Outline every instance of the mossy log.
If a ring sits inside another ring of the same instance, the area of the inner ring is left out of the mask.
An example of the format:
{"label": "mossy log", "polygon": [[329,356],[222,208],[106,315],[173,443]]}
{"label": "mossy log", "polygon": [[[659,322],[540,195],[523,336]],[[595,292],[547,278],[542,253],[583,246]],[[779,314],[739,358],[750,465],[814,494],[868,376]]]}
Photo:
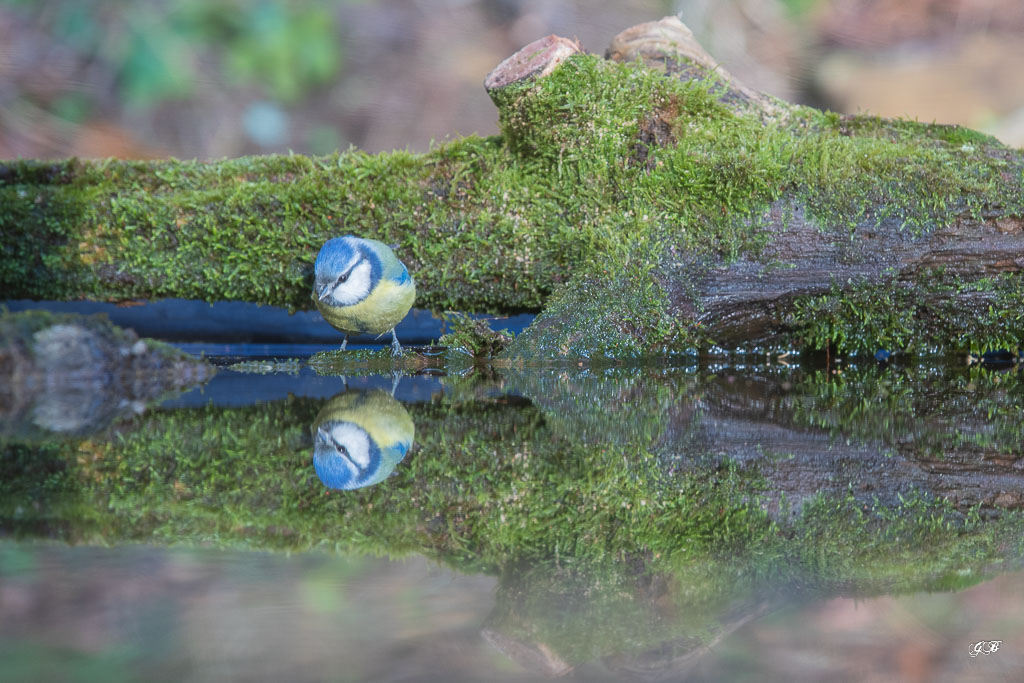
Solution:
{"label": "mossy log", "polygon": [[324,157],[273,156],[211,162],[23,161],[0,163],[0,290],[6,298],[130,300],[170,297],[233,300],[309,309],[311,262],[325,239],[349,232],[395,244],[416,278],[420,307],[491,313],[545,311],[508,353],[523,356],[619,357],[712,348],[832,346],[841,350],[987,348],[1016,348],[1024,334],[1024,155],[987,136],[958,127],[835,114],[785,103],[745,88],[716,66],[676,18],[631,28],[615,39],[606,59],[577,52],[572,41],[550,38],[528,47],[486,81],[500,117],[501,136],[447,140],[425,154],[344,152]]}

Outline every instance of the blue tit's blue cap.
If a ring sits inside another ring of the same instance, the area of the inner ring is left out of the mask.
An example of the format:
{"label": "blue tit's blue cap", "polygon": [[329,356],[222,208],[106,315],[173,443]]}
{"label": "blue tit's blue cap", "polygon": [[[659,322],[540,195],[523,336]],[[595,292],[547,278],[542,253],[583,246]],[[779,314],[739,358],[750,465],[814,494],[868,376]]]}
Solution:
{"label": "blue tit's blue cap", "polygon": [[321,426],[317,431],[314,441],[314,467],[322,483],[329,488],[349,490],[356,489],[377,483],[387,477],[394,465],[387,467],[380,448],[363,429],[349,422],[329,422]]}
{"label": "blue tit's blue cap", "polygon": [[357,249],[354,236],[348,235],[347,236],[332,238],[326,241],[319,251],[314,267],[317,273],[335,271],[339,270],[347,265],[352,259]]}
{"label": "blue tit's blue cap", "polygon": [[314,293],[322,292],[324,287],[357,263],[360,257],[366,259],[371,266],[370,283],[376,283],[380,280],[383,268],[381,259],[374,246],[374,242],[356,237],[352,235],[348,235],[341,237],[331,238],[321,247],[314,265]]}

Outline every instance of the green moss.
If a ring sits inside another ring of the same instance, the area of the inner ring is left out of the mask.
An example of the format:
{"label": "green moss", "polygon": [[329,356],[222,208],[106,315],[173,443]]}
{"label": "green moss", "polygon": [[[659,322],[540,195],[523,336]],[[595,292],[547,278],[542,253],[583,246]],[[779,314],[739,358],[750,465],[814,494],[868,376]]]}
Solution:
{"label": "green moss", "polygon": [[980,219],[984,211],[997,207],[1012,215],[1024,213],[1024,199],[1021,194],[1024,167],[1019,157],[1011,158],[997,141],[978,134],[976,139],[954,128],[871,118],[856,118],[858,128],[872,131],[868,134],[851,134],[829,115],[814,115],[820,134],[800,137],[794,162],[799,166],[793,187],[822,226],[838,229],[892,221],[915,236],[949,225],[962,216]]}
{"label": "green moss", "polygon": [[1024,425],[1015,416],[1024,398],[1024,378],[1020,371],[997,372],[978,366],[960,364],[940,370],[929,366],[894,366],[883,369],[872,363],[864,367],[849,367],[840,374],[830,375],[823,371],[810,373],[794,383],[794,394],[815,396],[814,402],[793,402],[792,421],[801,427],[824,431],[834,438],[854,443],[876,443],[919,461],[939,460],[958,461],[973,458],[999,457],[1015,453],[1019,444],[1024,442]]}
{"label": "green moss", "polygon": [[918,274],[913,282],[894,277],[878,282],[861,282],[841,286],[836,282],[828,294],[796,298],[788,321],[799,344],[813,348],[833,347],[841,352],[873,352],[878,348],[915,353],[932,353],[962,351],[1017,350],[1024,339],[1024,310],[1020,307],[1024,296],[1024,281],[1016,272],[969,281],[938,267]]}
{"label": "green moss", "polygon": [[77,246],[77,228],[87,198],[75,190],[72,180],[82,167],[74,161],[47,164],[35,162],[20,161],[0,165],[0,289],[9,297],[64,298],[80,279],[88,277],[88,273],[73,256]]}
{"label": "green moss", "polygon": [[448,348],[449,352],[453,352],[467,355],[476,360],[493,358],[497,356],[507,348],[513,339],[513,335],[506,330],[496,331],[492,330],[486,319],[475,319],[464,314],[450,313],[445,316],[446,324],[451,326],[451,331],[442,336],[438,341],[440,345]]}
{"label": "green moss", "polygon": [[997,148],[1002,147],[1001,143],[994,137],[962,126],[920,122],[903,119],[888,119],[863,114],[849,115],[841,115],[827,111],[825,119],[830,127],[841,134],[848,136],[882,138],[890,141],[917,142],[928,139],[940,141],[954,146],[973,145]]}
{"label": "green moss", "polygon": [[[949,128],[863,118],[841,124],[837,117],[801,109],[781,123],[765,125],[758,119],[738,115],[716,101],[708,83],[684,84],[654,77],[641,67],[622,68],[600,61],[579,59],[536,86],[502,96],[504,136],[526,156],[548,166],[554,179],[568,178],[567,192],[577,192],[586,203],[573,223],[592,226],[589,239],[571,283],[558,291],[534,326],[516,342],[512,354],[532,358],[552,357],[620,358],[690,351],[722,344],[693,323],[697,292],[684,296],[691,306],[674,304],[665,283],[697,282],[693,264],[680,271],[677,262],[726,264],[740,257],[757,261],[771,234],[763,228],[767,210],[784,195],[804,207],[821,230],[845,241],[852,227],[893,222],[914,236],[948,224],[965,214],[979,218],[983,211],[1013,203],[1012,211],[1024,211],[1021,164],[991,151],[999,149],[996,141]],[[572,95],[590,91],[601,104],[611,103],[617,119]],[[961,343],[940,324],[929,337],[945,347]],[[858,332],[865,340],[891,321],[873,319]],[[875,135],[852,135],[840,125],[866,127],[875,122]],[[967,324],[962,332],[983,342],[988,330]],[[591,121],[601,121],[616,134],[589,133]],[[657,131],[662,137],[658,145],[643,146]],[[540,125],[545,112],[559,112],[547,125]],[[797,332],[793,345],[808,342],[808,335]],[[623,97],[632,97],[628,106],[617,105]],[[614,92],[605,95],[602,88],[610,83]],[[921,138],[938,141],[925,146]],[[960,307],[950,299],[946,308]]]}
{"label": "green moss", "polygon": [[[20,195],[37,189],[14,183],[0,188],[7,198],[0,219],[4,226],[3,287],[12,296],[63,298],[78,296],[113,300],[175,296],[209,300],[240,299],[308,309],[312,263],[321,244],[330,237],[350,232],[400,244],[398,252],[414,272],[421,292],[420,305],[455,308],[490,297],[514,308],[539,307],[541,300],[533,288],[534,269],[524,270],[520,281],[501,253],[514,241],[514,225],[478,204],[463,209],[460,197],[439,200],[438,187],[448,188],[450,164],[439,162],[459,156],[451,150],[433,157],[398,152],[376,156],[353,152],[316,159],[300,157],[262,157],[207,164],[174,161],[151,164],[116,162],[81,166],[73,183],[45,187],[42,208]],[[54,223],[53,256],[37,262],[18,251],[20,243],[31,249],[43,223]],[[456,239],[450,232],[463,231],[471,223],[493,240]],[[452,146],[487,152],[487,142],[470,140]],[[447,268],[433,258],[440,243]],[[36,212],[43,216],[34,222],[26,219]],[[57,212],[65,203],[76,209]]]}
{"label": "green moss", "polygon": [[428,351],[420,353],[404,346],[401,356],[392,356],[390,346],[374,349],[350,349],[318,352],[309,359],[308,365],[320,375],[337,376],[399,373],[406,372],[413,373],[422,372],[429,369],[440,369],[444,367],[445,357]]}
{"label": "green moss", "polygon": [[614,263],[597,273],[578,277],[563,287],[552,297],[544,311],[515,341],[505,356],[533,360],[561,357],[584,358],[591,362],[606,362],[692,352],[710,342],[698,325],[675,313],[669,305],[669,293],[663,281],[647,262],[632,260],[617,268]]}

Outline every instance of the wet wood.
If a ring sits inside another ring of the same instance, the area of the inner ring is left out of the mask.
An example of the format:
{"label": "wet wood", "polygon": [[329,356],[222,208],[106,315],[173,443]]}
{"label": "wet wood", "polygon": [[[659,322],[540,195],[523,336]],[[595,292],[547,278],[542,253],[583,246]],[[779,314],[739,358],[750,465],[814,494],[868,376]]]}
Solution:
{"label": "wet wood", "polygon": [[522,83],[548,75],[559,65],[573,55],[582,52],[582,48],[577,41],[554,35],[550,35],[528,44],[503,61],[487,75],[484,84],[487,91],[492,94],[511,85]]}
{"label": "wet wood", "polygon": [[619,62],[642,61],[646,66],[683,80],[703,79],[712,74],[722,81],[724,90],[722,96],[736,108],[756,108],[764,115],[774,117],[784,114],[790,107],[786,103],[750,88],[736,79],[710,56],[698,42],[690,29],[677,16],[670,16],[657,21],[648,22],[628,28],[614,37],[605,53],[606,59]]}

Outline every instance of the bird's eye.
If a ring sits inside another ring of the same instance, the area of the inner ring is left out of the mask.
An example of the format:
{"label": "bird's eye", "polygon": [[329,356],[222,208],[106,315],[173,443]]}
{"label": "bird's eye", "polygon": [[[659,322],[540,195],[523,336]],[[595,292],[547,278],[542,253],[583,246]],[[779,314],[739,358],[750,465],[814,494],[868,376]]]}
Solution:
{"label": "bird's eye", "polygon": [[350,274],[346,273],[337,278],[339,279],[336,281],[340,284],[346,282]]}
{"label": "bird's eye", "polygon": [[340,454],[344,456],[348,456],[348,449],[332,436],[328,435],[331,443],[334,447]]}

